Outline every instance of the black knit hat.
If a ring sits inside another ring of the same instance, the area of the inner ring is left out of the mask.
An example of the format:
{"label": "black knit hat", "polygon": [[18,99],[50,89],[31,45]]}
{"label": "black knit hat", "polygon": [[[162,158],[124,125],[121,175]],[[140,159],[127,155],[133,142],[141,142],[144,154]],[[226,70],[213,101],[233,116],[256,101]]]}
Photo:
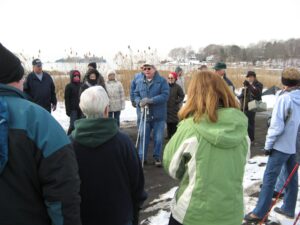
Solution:
{"label": "black knit hat", "polygon": [[96,62],[92,62],[87,65],[90,66],[95,69],[97,69],[97,65]]}
{"label": "black knit hat", "polygon": [[248,77],[252,76],[256,78],[256,73],[253,71],[248,71],[246,77]]}
{"label": "black knit hat", "polygon": [[21,80],[24,74],[24,69],[21,64],[20,60],[11,52],[7,49],[0,43],[0,83],[6,84],[17,81]]}

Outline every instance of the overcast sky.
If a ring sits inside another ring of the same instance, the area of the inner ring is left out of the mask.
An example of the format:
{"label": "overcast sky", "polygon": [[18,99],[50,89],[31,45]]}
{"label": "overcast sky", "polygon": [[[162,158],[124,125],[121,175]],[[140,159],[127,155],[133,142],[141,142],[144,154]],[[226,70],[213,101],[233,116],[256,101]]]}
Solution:
{"label": "overcast sky", "polygon": [[300,0],[294,0],[163,0],[83,0],[0,0],[0,42],[15,52],[24,52],[35,57],[40,48],[43,60],[54,60],[66,56],[65,49],[72,48],[80,54],[89,52],[106,57],[111,57],[120,50],[125,52],[129,44],[133,50],[145,49],[149,46],[157,49],[162,56],[167,55],[170,49],[177,47],[191,46],[196,50],[209,44],[235,44],[244,46],[263,40],[285,40],[291,38],[300,38]]}

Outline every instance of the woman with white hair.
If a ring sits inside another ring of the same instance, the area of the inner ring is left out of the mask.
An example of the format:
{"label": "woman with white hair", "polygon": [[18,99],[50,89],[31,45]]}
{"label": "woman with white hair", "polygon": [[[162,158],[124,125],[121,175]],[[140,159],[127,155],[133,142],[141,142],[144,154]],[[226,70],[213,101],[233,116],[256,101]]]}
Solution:
{"label": "woman with white hair", "polygon": [[146,198],[146,194],[144,190],[144,177],[140,162],[135,148],[128,136],[119,131],[116,120],[108,118],[109,106],[109,99],[105,90],[100,86],[97,86],[89,88],[83,92],[80,98],[80,107],[86,118],[75,121],[75,129],[72,133],[72,143],[76,154],[79,167],[79,173],[81,180],[81,217],[83,225],[94,225],[98,224],[113,225],[132,225],[138,223],[137,218],[138,210]]}
{"label": "woman with white hair", "polygon": [[110,103],[109,112],[109,117],[112,118],[116,119],[117,121],[118,126],[120,126],[120,116],[121,110],[125,110],[125,98],[124,89],[121,82],[117,80],[116,79],[116,72],[114,71],[110,71],[107,73],[107,77],[108,81],[106,83],[106,87],[109,98]]}

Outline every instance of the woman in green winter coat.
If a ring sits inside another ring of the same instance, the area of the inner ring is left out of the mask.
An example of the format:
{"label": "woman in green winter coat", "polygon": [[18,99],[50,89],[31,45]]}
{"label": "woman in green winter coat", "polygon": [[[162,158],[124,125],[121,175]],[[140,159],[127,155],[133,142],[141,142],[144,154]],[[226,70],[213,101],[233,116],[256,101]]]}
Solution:
{"label": "woman in green winter coat", "polygon": [[163,161],[165,169],[169,175],[181,181],[171,208],[171,216],[169,225],[240,225],[243,219],[243,179],[247,153],[250,146],[250,141],[247,134],[247,119],[243,113],[239,110],[239,105],[232,92],[221,78],[213,72],[207,71],[200,71],[193,75],[188,91],[188,98],[186,104],[179,112],[179,118],[181,121],[175,134],[171,139],[165,148]]}

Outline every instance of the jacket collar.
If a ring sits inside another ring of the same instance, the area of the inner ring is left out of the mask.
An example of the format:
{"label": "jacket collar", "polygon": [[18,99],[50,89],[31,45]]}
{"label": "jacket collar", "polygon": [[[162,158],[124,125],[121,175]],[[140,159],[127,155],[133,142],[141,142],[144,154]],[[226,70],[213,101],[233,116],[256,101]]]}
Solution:
{"label": "jacket collar", "polygon": [[18,89],[14,87],[8,85],[2,84],[0,82],[0,96],[11,96],[27,99],[27,98],[26,94],[21,91]]}

